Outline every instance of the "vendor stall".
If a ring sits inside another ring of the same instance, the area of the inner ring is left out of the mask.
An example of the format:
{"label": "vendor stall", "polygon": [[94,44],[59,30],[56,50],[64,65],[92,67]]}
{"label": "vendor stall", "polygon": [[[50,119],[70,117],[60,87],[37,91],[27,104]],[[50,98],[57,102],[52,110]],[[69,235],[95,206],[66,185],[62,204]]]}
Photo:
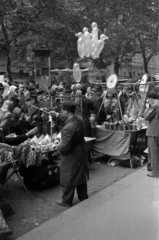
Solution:
{"label": "vendor stall", "polygon": [[103,129],[102,127],[95,127],[94,130],[94,135],[96,139],[95,139],[91,145],[92,149],[97,152],[113,157],[115,157],[119,159],[124,160],[130,159],[130,142],[131,134],[127,131],[115,131],[107,129]]}
{"label": "vendor stall", "polygon": [[[111,75],[107,81],[107,94],[115,94],[118,101],[119,109],[121,117],[121,121],[113,121],[111,117],[107,115],[105,122],[101,125],[96,125],[95,119],[94,117],[94,121],[91,117],[93,129],[95,139],[91,145],[92,151],[104,154],[121,161],[125,160],[129,160],[131,168],[134,167],[133,158],[134,152],[138,138],[140,137],[140,146],[136,155],[140,158],[142,154],[142,150],[147,147],[146,137],[147,122],[144,120],[143,113],[145,109],[147,92],[152,88],[151,83],[147,82],[148,77],[145,74],[143,77],[144,82],[140,83],[137,83],[137,85],[144,84],[145,87],[140,88],[141,90],[140,94],[141,98],[139,99],[136,92],[134,91],[132,96],[136,96],[129,100],[131,101],[128,107],[132,107],[127,111],[127,108],[124,114],[123,112],[120,103],[119,95],[116,89],[117,84],[118,80],[116,75]],[[102,103],[104,105],[104,99]],[[139,103],[138,99],[141,100]],[[134,98],[136,100],[133,102]],[[111,113],[113,112],[111,108]],[[132,89],[135,89],[134,86]],[[142,143],[145,142],[145,145]]]}
{"label": "vendor stall", "polygon": [[8,166],[14,170],[7,179],[5,174],[3,181],[3,185],[15,172],[21,182],[20,174],[24,179],[25,186],[22,182],[22,184],[26,192],[28,192],[26,187],[35,189],[40,190],[47,188],[59,181],[59,167],[60,169],[59,161],[59,157],[56,151],[56,147],[60,140],[60,135],[55,134],[51,137],[47,135],[46,136],[42,135],[38,138],[36,137],[29,139],[23,143],[17,146],[12,147],[6,144],[0,143],[0,167],[2,171],[4,166]]}
{"label": "vendor stall", "polygon": [[118,159],[120,161],[129,160],[131,168],[135,167],[134,166],[133,158],[132,158],[136,145],[136,144],[139,134],[141,135],[141,140],[139,149],[138,154],[138,156],[140,156],[142,152],[142,143],[143,143],[145,139],[144,137],[146,128],[143,127],[142,129],[134,131],[127,130],[127,131],[116,130],[104,129],[103,126],[98,126],[93,129],[93,130],[95,138],[91,145],[92,150],[96,152],[101,153],[108,156],[112,158]]}

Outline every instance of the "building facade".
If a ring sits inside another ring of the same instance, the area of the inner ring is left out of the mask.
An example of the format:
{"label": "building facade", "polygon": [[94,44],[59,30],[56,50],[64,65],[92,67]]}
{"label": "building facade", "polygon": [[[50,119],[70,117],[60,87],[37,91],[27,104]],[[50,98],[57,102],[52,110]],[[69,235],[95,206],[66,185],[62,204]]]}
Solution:
{"label": "building facade", "polygon": [[[144,75],[145,71],[144,72],[144,67],[142,55],[140,53],[136,53],[134,57],[132,59],[131,63],[129,67],[128,66],[122,65],[121,69],[120,70],[120,77],[125,78],[131,78],[129,77],[137,78]],[[149,62],[148,66],[148,70],[150,74],[155,75],[155,74],[159,74],[159,50],[156,55],[153,56]]]}

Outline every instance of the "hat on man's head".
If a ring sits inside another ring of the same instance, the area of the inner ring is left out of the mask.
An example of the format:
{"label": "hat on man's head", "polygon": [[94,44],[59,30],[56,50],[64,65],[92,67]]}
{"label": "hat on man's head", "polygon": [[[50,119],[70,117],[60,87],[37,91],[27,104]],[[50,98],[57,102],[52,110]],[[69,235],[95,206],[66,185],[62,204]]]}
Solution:
{"label": "hat on man's head", "polygon": [[103,90],[101,85],[97,85],[95,89],[96,92],[101,92]]}
{"label": "hat on man's head", "polygon": [[35,87],[34,86],[30,86],[29,85],[28,90],[31,91],[35,90]]}
{"label": "hat on man's head", "polygon": [[81,89],[83,95],[85,95],[87,91],[87,89],[85,85],[83,85]]}
{"label": "hat on man's head", "polygon": [[157,99],[159,99],[159,94],[156,92],[149,92],[147,95],[148,98]]}
{"label": "hat on man's head", "polygon": [[130,84],[127,88],[127,90],[133,90],[133,86],[131,85]]}
{"label": "hat on man's head", "polygon": [[39,89],[38,91],[37,89],[37,94],[39,95],[44,93],[44,90],[43,89]]}
{"label": "hat on man's head", "polygon": [[4,90],[4,87],[2,83],[0,83],[0,90]]}
{"label": "hat on man's head", "polygon": [[30,97],[37,97],[37,91],[36,90],[32,90],[31,92],[30,90]]}
{"label": "hat on man's head", "polygon": [[63,110],[66,110],[72,113],[74,113],[76,108],[76,106],[73,102],[69,101],[65,101],[65,103],[64,101],[62,106]]}
{"label": "hat on man's head", "polygon": [[71,95],[72,90],[71,92],[71,87],[70,86],[66,86],[65,91],[65,93],[70,93]]}

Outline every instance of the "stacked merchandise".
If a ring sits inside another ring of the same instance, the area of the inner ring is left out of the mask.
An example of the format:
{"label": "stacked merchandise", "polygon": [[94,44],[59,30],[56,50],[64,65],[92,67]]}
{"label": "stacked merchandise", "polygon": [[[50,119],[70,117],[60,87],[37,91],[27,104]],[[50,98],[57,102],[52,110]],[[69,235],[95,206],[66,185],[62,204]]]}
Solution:
{"label": "stacked merchandise", "polygon": [[28,168],[30,166],[40,166],[42,163],[42,159],[44,154],[50,151],[56,151],[56,146],[59,144],[60,140],[60,135],[54,134],[52,138],[48,135],[44,136],[45,135],[41,135],[38,139],[36,136],[34,138],[26,140],[26,141],[18,146],[14,147],[12,147],[6,144],[2,143],[0,143],[0,167],[2,167],[5,165],[16,162],[19,166],[24,166]]}
{"label": "stacked merchandise", "polygon": [[52,140],[51,137],[49,135],[45,135],[47,136],[41,135],[38,139],[35,135],[35,137],[31,139],[29,139],[15,148],[14,155],[15,159],[17,159],[20,166],[24,166],[27,168],[31,166],[36,166],[38,167],[42,165],[42,161],[43,157],[47,152],[56,151],[56,147],[59,143],[60,139],[56,134],[54,134]]}
{"label": "stacked merchandise", "polygon": [[[3,169],[6,165],[9,169],[13,165],[18,165],[20,168],[20,173],[24,178],[24,182],[28,188],[33,188],[38,190],[42,190],[47,188],[58,182],[59,182],[59,173],[60,169],[59,162],[59,156],[56,150],[57,146],[60,141],[60,134],[53,134],[52,138],[48,135],[41,135],[39,138],[35,136],[34,138],[26,140],[25,142],[15,147],[10,146],[5,144],[0,144],[0,175]],[[7,171],[2,180],[3,184],[5,182]]]}
{"label": "stacked merchandise", "polygon": [[19,147],[18,153],[21,154],[18,157],[20,161],[22,167],[20,171],[21,176],[23,176],[26,187],[29,188],[36,190],[43,190],[48,188],[59,182],[59,173],[60,171],[59,158],[58,154],[56,150],[56,147],[59,143],[60,139],[59,135],[54,134],[52,138],[52,140],[47,134],[46,136],[42,136],[39,138],[35,137],[29,141],[24,143],[23,142],[22,153]]}
{"label": "stacked merchandise", "polygon": [[139,118],[134,121],[133,121],[129,118],[126,116],[124,116],[123,120],[114,122],[104,122],[104,128],[106,129],[113,130],[117,130],[121,131],[123,130],[134,131],[138,131],[144,129],[148,128],[147,127],[147,123],[143,118]]}

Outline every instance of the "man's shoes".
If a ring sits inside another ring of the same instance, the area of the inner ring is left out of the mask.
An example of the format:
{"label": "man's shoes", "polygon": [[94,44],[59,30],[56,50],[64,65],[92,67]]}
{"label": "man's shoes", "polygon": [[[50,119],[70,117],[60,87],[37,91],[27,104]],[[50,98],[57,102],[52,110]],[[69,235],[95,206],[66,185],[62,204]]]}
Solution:
{"label": "man's shoes", "polygon": [[151,168],[147,168],[147,171],[151,172],[153,170]]}
{"label": "man's shoes", "polygon": [[151,172],[152,171],[151,164],[149,162],[147,165],[147,171]]}
{"label": "man's shoes", "polygon": [[69,207],[71,207],[73,205],[65,203],[61,200],[56,200],[56,204],[60,206]]}
{"label": "man's shoes", "polygon": [[150,177],[159,178],[159,174],[155,174],[152,172],[150,173],[148,173],[147,176]]}

